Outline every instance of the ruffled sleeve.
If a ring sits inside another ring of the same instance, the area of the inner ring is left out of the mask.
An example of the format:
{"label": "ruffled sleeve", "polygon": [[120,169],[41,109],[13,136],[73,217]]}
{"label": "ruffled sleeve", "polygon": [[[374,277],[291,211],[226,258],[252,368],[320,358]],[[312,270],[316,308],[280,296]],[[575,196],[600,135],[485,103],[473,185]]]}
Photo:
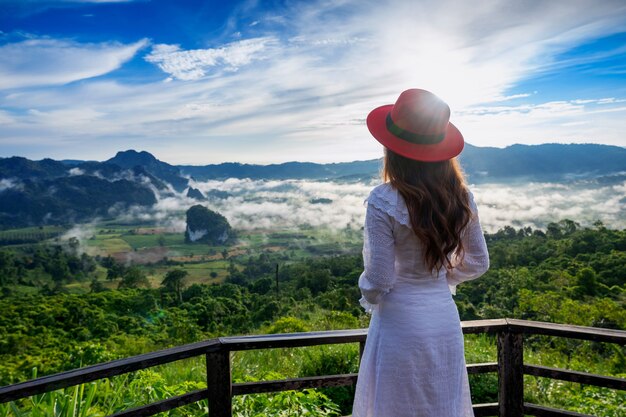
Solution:
{"label": "ruffled sleeve", "polygon": [[484,274],[489,268],[489,256],[485,240],[479,219],[477,208],[472,193],[470,191],[470,206],[472,211],[472,215],[468,224],[463,232],[462,239],[464,250],[464,255],[462,258],[456,257],[452,259],[453,268],[447,271],[446,277],[448,284],[452,287],[451,290],[454,294],[454,287],[462,282],[477,278]]}
{"label": "ruffled sleeve", "polygon": [[359,287],[363,296],[360,301],[361,305],[370,313],[380,301],[384,295],[390,291],[394,284],[395,277],[394,270],[395,257],[392,219],[385,207],[381,207],[376,188],[368,199],[364,230],[364,241],[363,252],[364,270],[359,279]]}

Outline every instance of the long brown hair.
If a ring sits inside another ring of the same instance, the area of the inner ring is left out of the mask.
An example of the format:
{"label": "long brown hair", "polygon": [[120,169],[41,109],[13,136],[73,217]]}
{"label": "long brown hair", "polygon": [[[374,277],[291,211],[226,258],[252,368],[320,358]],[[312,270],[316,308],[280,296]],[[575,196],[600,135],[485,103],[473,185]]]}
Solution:
{"label": "long brown hair", "polygon": [[407,206],[413,231],[424,245],[424,261],[430,269],[452,268],[450,254],[456,254],[462,257],[464,248],[461,239],[461,233],[468,223],[471,215],[468,192],[462,171],[456,159],[438,162],[424,162],[408,159],[386,148],[382,174],[384,182],[389,182],[403,197]]}

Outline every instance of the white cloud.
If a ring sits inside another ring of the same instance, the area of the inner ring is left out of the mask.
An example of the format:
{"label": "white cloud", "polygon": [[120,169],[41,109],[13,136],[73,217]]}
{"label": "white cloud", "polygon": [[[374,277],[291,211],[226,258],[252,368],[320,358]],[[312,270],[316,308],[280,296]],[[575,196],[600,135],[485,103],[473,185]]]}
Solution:
{"label": "white cloud", "polygon": [[1,179],[0,180],[0,193],[7,190],[12,189],[21,189],[22,185],[18,179],[14,178],[3,178]]}
{"label": "white cloud", "polygon": [[613,185],[600,185],[594,182],[581,181],[572,184],[544,183],[535,183],[515,185],[499,184],[483,184],[472,187],[480,212],[481,222],[486,230],[492,232],[508,225],[519,227],[529,226],[544,229],[549,222],[557,222],[564,219],[570,219],[580,223],[584,226],[589,226],[596,220],[601,220],[608,226],[620,229],[626,228],[626,201],[624,201],[626,182]]}
{"label": "white cloud", "polygon": [[240,67],[263,57],[261,53],[277,41],[271,37],[262,37],[237,41],[218,48],[211,49],[181,50],[179,45],[158,44],[153,46],[152,51],[145,57],[146,61],[156,64],[159,68],[173,77],[182,80],[196,80],[206,76],[209,70],[218,66],[230,71],[235,71]]}
{"label": "white cloud", "polygon": [[115,43],[89,44],[82,44],[71,41],[48,39],[31,39],[20,42],[7,44],[0,46],[0,89],[13,89],[24,87],[65,84],[79,80],[103,75],[117,69],[136,54],[138,50],[147,45],[148,41],[144,39],[132,44],[126,45]]}
{"label": "white cloud", "polygon": [[[339,230],[348,227],[358,229],[362,227],[365,213],[364,200],[378,181],[349,183],[302,180],[258,180],[230,178],[224,181],[191,182],[191,186],[206,193],[212,190],[226,191],[229,196],[224,199],[211,198],[208,202],[200,203],[224,215],[234,228],[241,229],[265,229],[296,228],[303,225]],[[584,226],[591,226],[595,220],[600,220],[609,227],[621,229],[626,227],[626,181],[604,184],[586,180],[581,180],[568,183],[484,184],[470,186],[478,203],[482,228],[491,233],[505,226],[526,227],[545,229],[548,223],[568,219],[578,222]],[[124,213],[122,218],[129,220],[155,221],[169,230],[180,232],[185,230],[184,212],[198,202],[181,194],[171,193],[167,196],[159,197],[157,204],[150,209],[136,207]]]}
{"label": "white cloud", "polygon": [[78,253],[83,253],[88,252],[89,248],[86,242],[88,240],[96,234],[95,227],[97,223],[97,219],[93,219],[92,223],[76,225],[70,229],[60,236],[61,241],[67,244],[69,240],[73,238],[77,239],[79,246],[75,249],[77,249]]}
{"label": "white cloud", "polygon": [[77,176],[84,175],[85,173],[85,171],[77,167],[75,167],[70,169],[69,168],[68,172],[70,176]]}

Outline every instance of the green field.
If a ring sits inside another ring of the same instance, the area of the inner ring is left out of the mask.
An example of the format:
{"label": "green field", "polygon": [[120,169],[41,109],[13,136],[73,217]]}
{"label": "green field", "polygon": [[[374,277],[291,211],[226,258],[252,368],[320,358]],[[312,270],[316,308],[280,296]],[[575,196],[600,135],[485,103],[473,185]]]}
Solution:
{"label": "green field", "polygon": [[[220,260],[216,261],[202,262],[195,263],[189,262],[184,264],[181,268],[189,272],[185,280],[186,284],[190,285],[198,283],[210,284],[223,282],[227,275],[227,269],[229,265],[228,261]],[[156,266],[152,267],[146,267],[146,271],[153,287],[159,286],[165,275],[171,268],[166,266]],[[218,275],[212,278],[211,273]]]}
{"label": "green field", "polygon": [[[317,256],[360,253],[362,242],[360,230],[348,230],[336,231],[324,229],[247,230],[237,231],[237,240],[231,246],[185,243],[184,233],[173,233],[156,225],[143,223],[136,225],[109,223],[76,225],[74,229],[86,231],[80,239],[81,248],[91,256],[112,257],[118,262],[126,265],[135,264],[143,270],[153,288],[159,287],[166,273],[174,268],[181,268],[187,271],[186,285],[222,283],[227,276],[230,263],[234,262],[234,267],[241,270],[248,259],[264,253],[278,255],[282,262],[293,262]],[[0,232],[0,237],[35,236],[41,238],[35,242],[4,245],[0,246],[17,250],[26,250],[34,243],[59,244],[58,236],[69,229],[53,226],[48,226],[43,228],[28,228],[9,230]],[[117,287],[119,279],[107,280],[106,270],[99,266],[91,278],[99,282],[106,288],[113,289]],[[77,281],[65,286],[66,291],[72,293],[90,292],[90,281]]]}
{"label": "green field", "polygon": [[94,241],[89,241],[88,245],[96,248],[95,254],[111,254],[115,253],[131,251],[132,247],[125,240],[120,237],[108,237],[108,238],[99,240],[97,239]]}

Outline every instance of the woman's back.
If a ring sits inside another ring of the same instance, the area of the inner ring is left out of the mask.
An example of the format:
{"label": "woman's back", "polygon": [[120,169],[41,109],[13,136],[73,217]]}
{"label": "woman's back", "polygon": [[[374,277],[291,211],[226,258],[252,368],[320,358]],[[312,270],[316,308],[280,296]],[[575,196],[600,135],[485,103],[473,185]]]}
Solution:
{"label": "woman's back", "polygon": [[435,272],[431,271],[424,263],[424,257],[423,246],[411,227],[409,214],[403,198],[397,190],[389,183],[384,183],[375,188],[368,199],[368,203],[386,212],[391,216],[391,227],[394,239],[394,259],[395,257],[394,270],[397,277],[401,277],[407,279],[433,279],[443,274],[445,277],[445,271]]}
{"label": "woman's back", "polygon": [[407,207],[401,194],[388,182],[374,188],[367,199],[368,213],[366,217],[363,256],[366,269],[358,282],[364,296],[362,303],[366,309],[371,310],[372,305],[382,300],[384,295],[397,285],[398,281],[427,280],[440,280],[451,286],[476,277],[485,272],[489,266],[488,254],[472,194],[469,195],[472,216],[462,234],[464,250],[462,260],[452,257],[451,261],[454,268],[450,270],[443,267],[439,269],[430,269],[424,261],[424,249],[422,241],[416,235],[412,227]]}

